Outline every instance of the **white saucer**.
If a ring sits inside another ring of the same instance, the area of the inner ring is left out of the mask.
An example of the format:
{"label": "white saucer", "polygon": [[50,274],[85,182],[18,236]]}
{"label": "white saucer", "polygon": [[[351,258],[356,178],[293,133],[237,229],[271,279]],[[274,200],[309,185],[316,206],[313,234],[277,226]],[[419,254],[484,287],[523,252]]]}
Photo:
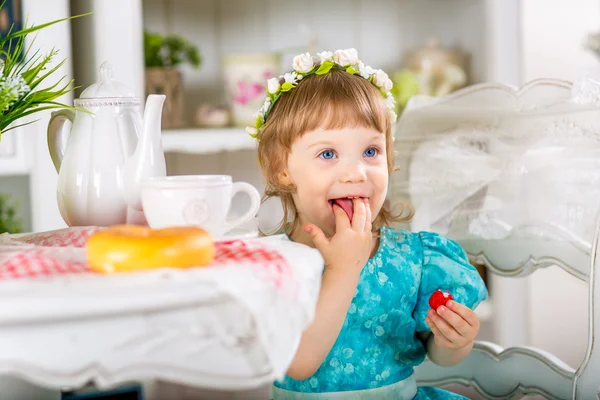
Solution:
{"label": "white saucer", "polygon": [[258,230],[254,229],[237,229],[225,235],[219,237],[215,237],[213,241],[222,241],[242,239],[251,239],[258,238],[259,234]]}

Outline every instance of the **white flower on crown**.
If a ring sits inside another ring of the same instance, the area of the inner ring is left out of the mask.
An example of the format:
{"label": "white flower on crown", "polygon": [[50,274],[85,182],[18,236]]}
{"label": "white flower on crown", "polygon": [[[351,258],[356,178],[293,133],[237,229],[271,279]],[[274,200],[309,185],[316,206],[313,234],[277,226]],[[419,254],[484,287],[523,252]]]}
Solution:
{"label": "white flower on crown", "polygon": [[385,82],[390,77],[383,70],[379,69],[374,71],[373,82],[376,86],[381,87],[382,87]]}
{"label": "white flower on crown", "polygon": [[393,82],[392,80],[388,78],[385,82],[381,89],[384,92],[388,92],[392,90],[393,86]]}
{"label": "white flower on crown", "polygon": [[285,82],[291,83],[294,84],[297,82],[297,74],[294,70],[293,72],[290,72],[286,73],[282,76]]}
{"label": "white flower on crown", "polygon": [[375,72],[375,71],[372,67],[368,66],[366,66],[361,60],[358,65],[359,69],[359,73],[361,77],[368,80]]}
{"label": "white flower on crown", "polygon": [[343,67],[350,65],[355,65],[359,63],[358,54],[357,50],[353,48],[342,50],[337,50],[334,54],[334,61],[338,64]]}
{"label": "white flower on crown", "polygon": [[301,54],[294,57],[293,62],[293,69],[299,73],[308,73],[313,69],[314,65],[314,61],[311,55],[307,52],[308,53]]}
{"label": "white flower on crown", "polygon": [[280,86],[279,79],[275,77],[268,79],[267,86],[267,92],[270,94],[274,95],[278,93],[280,89]]}
{"label": "white flower on crown", "polygon": [[387,107],[391,110],[394,110],[396,106],[396,102],[395,99],[392,94],[388,92],[386,96],[386,103]]}
{"label": "white flower on crown", "polygon": [[387,74],[382,70],[380,69],[375,71],[375,73],[373,77],[373,83],[381,89],[381,91],[385,92],[389,92],[392,88],[393,87],[393,83]]}
{"label": "white flower on crown", "polygon": [[[389,117],[392,124],[396,122],[398,117],[396,113],[396,104],[395,99],[390,92],[393,86],[393,82],[383,70],[378,69],[376,70],[360,61],[356,49],[352,49],[338,50],[334,53],[327,51],[322,51],[313,57],[308,53],[301,54],[293,58],[293,71],[267,81],[267,91],[269,95],[265,100],[260,110],[254,114],[257,124],[253,127],[247,127],[246,131],[255,138],[259,138],[259,135],[262,131],[266,116],[284,86],[286,91],[293,89],[299,82],[303,78],[312,74],[318,70],[314,67],[319,63],[330,62],[337,64],[336,69],[342,68],[352,74],[356,74],[369,81],[378,88],[385,99],[386,106],[389,112]],[[274,96],[272,100],[270,96]]]}
{"label": "white flower on crown", "polygon": [[319,58],[321,63],[322,63],[329,60],[333,60],[333,52],[329,51],[323,51],[317,54],[317,55]]}
{"label": "white flower on crown", "polygon": [[271,106],[271,99],[267,97],[260,111],[259,111],[262,116],[264,116],[267,112],[268,111],[270,106]]}

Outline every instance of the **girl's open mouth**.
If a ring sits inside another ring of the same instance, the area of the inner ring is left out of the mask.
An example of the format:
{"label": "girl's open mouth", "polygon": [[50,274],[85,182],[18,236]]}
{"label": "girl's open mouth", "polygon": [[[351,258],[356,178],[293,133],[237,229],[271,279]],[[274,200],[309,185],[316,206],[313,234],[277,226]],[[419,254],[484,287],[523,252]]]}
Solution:
{"label": "girl's open mouth", "polygon": [[353,215],[353,198],[357,198],[364,199],[361,197],[349,197],[345,198],[340,198],[330,199],[329,202],[331,208],[333,211],[333,205],[336,205],[343,209],[344,211],[347,215],[350,221],[352,221]]}

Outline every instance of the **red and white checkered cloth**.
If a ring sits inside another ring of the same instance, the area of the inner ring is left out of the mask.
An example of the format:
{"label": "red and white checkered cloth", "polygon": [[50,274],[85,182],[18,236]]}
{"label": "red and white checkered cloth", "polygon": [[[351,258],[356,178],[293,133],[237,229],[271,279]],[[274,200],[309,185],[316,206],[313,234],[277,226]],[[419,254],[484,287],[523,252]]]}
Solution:
{"label": "red and white checkered cloth", "polygon": [[89,237],[94,233],[101,229],[97,227],[72,227],[70,228],[62,229],[32,234],[21,237],[15,240],[25,243],[43,247],[68,247],[83,248]]}
{"label": "red and white checkered cloth", "polygon": [[[95,227],[76,227],[29,235],[2,241],[0,235],[0,280],[8,280],[45,277],[67,274],[94,273],[89,268],[86,261],[84,248],[87,240],[92,234],[100,229]],[[289,267],[284,257],[278,252],[254,241],[231,240],[216,242],[216,257],[209,267],[215,267],[240,263],[253,265],[262,278],[270,280],[278,286],[282,285],[283,280],[289,272]]]}

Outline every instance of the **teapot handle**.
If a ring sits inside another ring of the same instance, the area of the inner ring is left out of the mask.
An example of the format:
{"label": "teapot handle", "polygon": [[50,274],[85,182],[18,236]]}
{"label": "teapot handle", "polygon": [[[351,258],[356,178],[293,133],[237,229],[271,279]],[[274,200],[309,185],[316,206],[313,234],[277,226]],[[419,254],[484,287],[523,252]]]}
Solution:
{"label": "teapot handle", "polygon": [[51,117],[48,124],[47,137],[50,156],[57,172],[59,172],[66,148],[69,137],[69,132],[64,129],[64,124],[68,119],[72,124],[75,118],[75,114],[72,110],[66,109],[62,109],[51,113]]}

